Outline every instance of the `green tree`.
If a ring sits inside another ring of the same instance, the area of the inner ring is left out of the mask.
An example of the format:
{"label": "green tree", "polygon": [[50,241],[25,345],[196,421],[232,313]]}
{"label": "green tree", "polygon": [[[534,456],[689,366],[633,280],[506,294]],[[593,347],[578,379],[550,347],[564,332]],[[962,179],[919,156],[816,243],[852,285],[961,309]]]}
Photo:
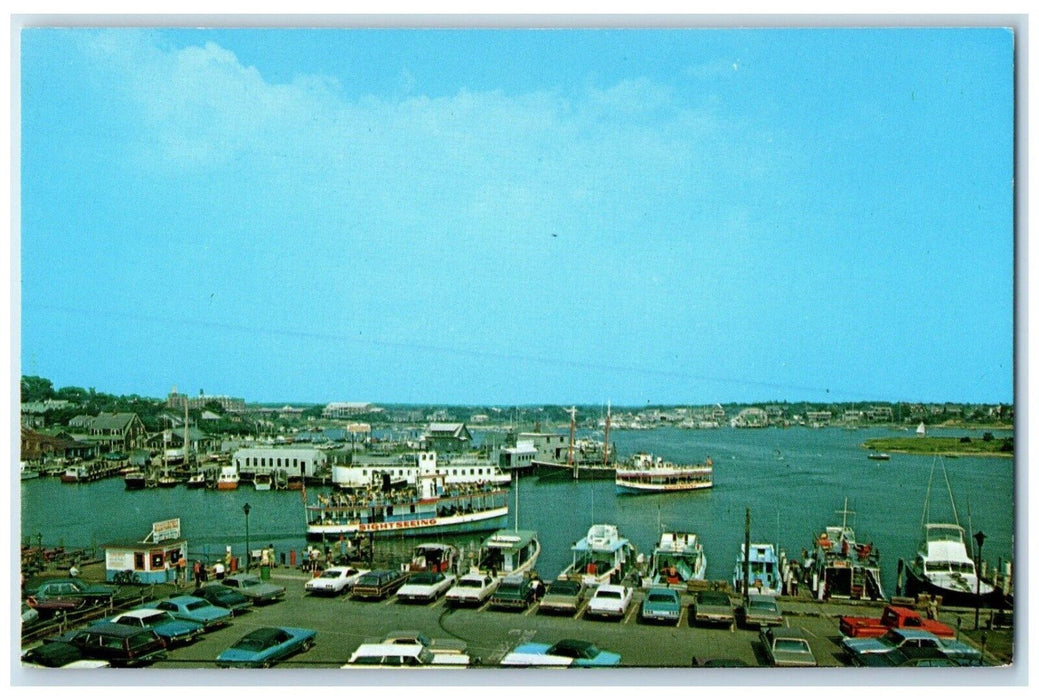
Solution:
{"label": "green tree", "polygon": [[54,391],[52,383],[49,379],[36,376],[22,376],[21,381],[21,401],[24,403],[29,402],[42,401],[54,397]]}

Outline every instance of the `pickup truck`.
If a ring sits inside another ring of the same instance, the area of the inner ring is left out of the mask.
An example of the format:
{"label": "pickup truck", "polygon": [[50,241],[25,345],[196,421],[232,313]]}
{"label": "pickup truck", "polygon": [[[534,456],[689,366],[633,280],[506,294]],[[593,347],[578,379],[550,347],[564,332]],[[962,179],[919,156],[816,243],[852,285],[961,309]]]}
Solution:
{"label": "pickup truck", "polygon": [[924,618],[916,611],[909,608],[889,605],[884,610],[880,618],[844,616],[840,617],[839,626],[841,634],[847,637],[880,637],[892,629],[922,629],[944,638],[955,638],[956,634],[953,628],[939,621]]}

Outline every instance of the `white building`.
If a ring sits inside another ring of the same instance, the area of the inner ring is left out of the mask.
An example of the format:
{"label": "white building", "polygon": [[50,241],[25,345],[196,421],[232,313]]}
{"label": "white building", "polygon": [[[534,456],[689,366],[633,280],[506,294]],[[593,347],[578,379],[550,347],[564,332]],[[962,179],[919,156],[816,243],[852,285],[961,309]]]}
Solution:
{"label": "white building", "polygon": [[312,478],[326,467],[327,455],[324,451],[309,447],[249,447],[236,450],[233,456],[233,462],[240,475],[249,475],[257,473],[273,473],[280,469],[285,470],[287,477]]}
{"label": "white building", "polygon": [[473,483],[477,482],[507,484],[511,479],[510,475],[505,473],[493,462],[473,457],[454,457],[439,460],[436,452],[418,452],[416,460],[395,460],[369,461],[344,466],[336,465],[332,467],[332,484],[345,488],[363,488],[369,486],[381,486],[385,478],[394,484],[405,483],[412,486],[417,484],[420,476],[439,475],[445,477],[446,483]]}

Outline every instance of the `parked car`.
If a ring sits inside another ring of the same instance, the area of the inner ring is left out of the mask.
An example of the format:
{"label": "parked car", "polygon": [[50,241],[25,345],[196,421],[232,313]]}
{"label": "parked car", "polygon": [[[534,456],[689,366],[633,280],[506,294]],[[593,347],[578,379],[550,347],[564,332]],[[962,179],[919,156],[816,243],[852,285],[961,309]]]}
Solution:
{"label": "parked car", "polygon": [[359,577],[353,586],[351,592],[352,598],[367,600],[379,600],[384,599],[396,592],[406,582],[408,574],[400,571],[390,570],[373,570]]}
{"label": "parked car", "polygon": [[784,622],[781,610],[775,597],[771,595],[761,594],[750,594],[745,605],[739,609],[739,617],[743,627],[754,628],[762,628],[768,626],[782,626]]}
{"label": "parked car", "polygon": [[104,660],[117,667],[127,667],[144,666],[166,657],[166,644],[154,630],[108,622],[100,622],[83,629],[67,633],[56,639],[47,641],[63,641],[77,647],[89,658]]}
{"label": "parked car", "polygon": [[338,595],[348,591],[358,579],[370,570],[346,566],[335,566],[326,569],[317,577],[308,580],[304,586],[305,592],[319,595]]}
{"label": "parked car", "polygon": [[576,614],[586,595],[587,590],[583,582],[564,579],[559,579],[549,583],[545,593],[539,604],[538,613],[543,612],[547,614],[567,614],[572,615]]}
{"label": "parked car", "polygon": [[651,588],[646,593],[640,608],[640,619],[645,622],[664,622],[678,624],[681,616],[681,601],[677,591],[669,588]]}
{"label": "parked car", "polygon": [[982,661],[981,651],[963,642],[938,637],[934,634],[925,630],[892,628],[881,637],[863,637],[855,638],[847,637],[842,640],[841,645],[855,665],[865,665],[860,657],[869,654],[885,654],[897,649],[924,648],[938,649],[947,657],[962,665],[981,665]]}
{"label": "parked car", "polygon": [[533,601],[535,596],[534,580],[521,574],[508,576],[502,579],[495,591],[489,599],[489,607],[496,609],[526,610]]}
{"label": "parked car", "polygon": [[342,668],[353,668],[357,667],[380,668],[419,667],[425,666],[436,667],[464,667],[469,665],[471,659],[467,654],[455,652],[434,652],[421,644],[361,644]]}
{"label": "parked car", "polygon": [[170,612],[152,608],[141,608],[114,616],[107,621],[111,622],[146,629],[152,629],[165,641],[168,647],[189,644],[197,639],[204,629],[202,624],[178,619]]}
{"label": "parked car", "polygon": [[457,577],[453,574],[436,571],[420,571],[410,575],[404,584],[397,590],[397,599],[401,602],[428,603],[436,600],[453,586]]}
{"label": "parked car", "polygon": [[588,603],[585,613],[585,617],[595,617],[621,619],[625,616],[632,602],[633,592],[631,588],[616,584],[601,584],[596,589]]}
{"label": "parked car", "polygon": [[241,668],[267,668],[278,661],[298,652],[305,652],[314,645],[317,631],[303,628],[285,627],[262,627],[248,633],[227,649],[219,654],[216,660],[218,666],[224,668],[236,667]]}
{"label": "parked car", "polygon": [[154,606],[156,609],[168,612],[178,619],[201,624],[206,632],[230,624],[233,614],[231,610],[223,607],[217,606],[202,598],[184,595],[186,596],[177,596],[156,602]]}
{"label": "parked car", "polygon": [[732,601],[727,593],[720,591],[699,591],[696,596],[693,606],[692,620],[697,624],[706,625],[719,625],[732,626],[735,622],[735,610]]}
{"label": "parked car", "polygon": [[463,640],[451,638],[431,638],[419,631],[413,630],[395,630],[379,639],[377,643],[386,644],[420,644],[435,653],[454,654],[466,654],[467,645]]}
{"label": "parked car", "polygon": [[216,606],[227,609],[234,615],[238,615],[252,608],[254,602],[238,591],[219,584],[211,584],[195,590],[192,595],[205,600]]}
{"label": "parked car", "polygon": [[571,639],[563,639],[554,644],[534,643],[525,643],[518,646],[501,660],[501,666],[616,666],[620,664],[621,656],[612,652],[601,650],[593,642]]}
{"label": "parked car", "polygon": [[485,574],[471,573],[459,578],[457,584],[448,591],[445,597],[447,604],[457,606],[479,606],[488,600],[499,584],[498,580]]}
{"label": "parked car", "polygon": [[81,604],[110,603],[117,591],[116,587],[103,584],[90,584],[78,578],[57,578],[40,580],[25,588],[25,599],[32,607],[39,608],[49,601],[71,600]]}
{"label": "parked car", "polygon": [[760,632],[760,640],[763,646],[770,665],[778,667],[813,667],[818,665],[817,661],[805,636],[801,630],[787,627],[763,627]]}
{"label": "parked car", "polygon": [[940,649],[922,647],[894,649],[887,653],[865,654],[858,656],[854,662],[856,666],[873,667],[950,667],[961,666],[958,662],[950,658]]}
{"label": "parked car", "polygon": [[38,668],[53,668],[86,669],[111,667],[107,661],[88,658],[80,647],[64,642],[48,642],[25,651],[20,658],[23,666]]}
{"label": "parked car", "polygon": [[251,600],[255,605],[266,604],[276,602],[284,598],[286,591],[284,587],[262,581],[259,577],[249,574],[235,574],[222,579],[222,585],[237,591]]}
{"label": "parked car", "polygon": [[39,612],[25,602],[22,602],[21,607],[21,621],[23,625],[28,625],[36,622],[39,618]]}

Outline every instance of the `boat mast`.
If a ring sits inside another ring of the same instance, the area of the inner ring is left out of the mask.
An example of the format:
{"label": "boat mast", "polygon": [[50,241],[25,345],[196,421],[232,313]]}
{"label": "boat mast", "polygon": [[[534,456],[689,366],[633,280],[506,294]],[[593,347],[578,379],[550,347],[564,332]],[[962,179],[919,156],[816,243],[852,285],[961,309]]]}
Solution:
{"label": "boat mast", "polygon": [[576,418],[576,405],[569,410],[571,419],[570,424],[568,458],[568,463],[573,469],[573,473],[575,480],[578,476],[578,469],[574,459],[575,436]]}
{"label": "boat mast", "polygon": [[604,457],[603,466],[608,466],[610,458],[610,445],[609,441],[610,433],[610,422],[611,410],[610,403],[608,400],[608,406],[605,425],[604,438]]}
{"label": "boat mast", "polygon": [[184,442],[184,467],[189,468],[189,461],[188,457],[189,449],[189,433],[188,435],[189,427],[188,402],[186,396],[184,401],[185,411]]}

